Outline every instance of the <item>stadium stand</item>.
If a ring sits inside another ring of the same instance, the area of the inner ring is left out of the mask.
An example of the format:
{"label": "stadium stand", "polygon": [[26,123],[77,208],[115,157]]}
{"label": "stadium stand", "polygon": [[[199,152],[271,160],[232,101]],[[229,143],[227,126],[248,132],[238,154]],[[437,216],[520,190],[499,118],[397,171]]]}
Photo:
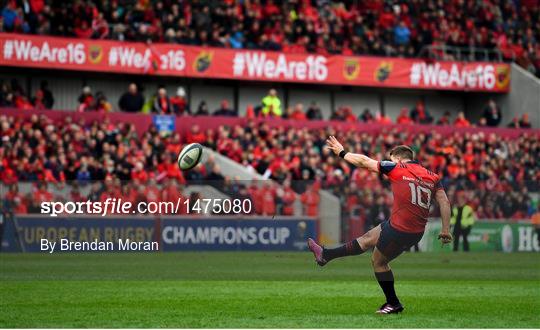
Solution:
{"label": "stadium stand", "polygon": [[[335,134],[346,143],[348,150],[365,153],[383,158],[388,149],[398,143],[405,143],[413,146],[423,164],[444,176],[444,183],[452,199],[459,191],[464,191],[475,208],[479,218],[493,218],[518,219],[530,217],[535,209],[529,194],[539,192],[540,168],[536,160],[540,155],[540,143],[536,133],[528,134],[524,131],[513,135],[496,134],[482,131],[442,133],[431,129],[414,134],[404,126],[393,126],[383,134],[355,129],[337,132],[332,128],[299,128],[292,126],[270,126],[264,121],[249,120],[245,125],[223,125],[213,129],[201,129],[195,126],[189,131],[162,136],[153,125],[147,131],[138,132],[133,123],[126,122],[115,124],[106,120],[88,122],[66,118],[54,121],[46,116],[31,115],[26,118],[2,115],[0,119],[0,136],[1,182],[9,188],[4,197],[4,203],[19,213],[36,212],[40,201],[59,199],[47,189],[57,186],[71,186],[71,199],[76,200],[83,198],[98,200],[113,196],[128,196],[134,200],[146,199],[167,200],[168,196],[181,196],[184,183],[209,182],[225,194],[253,199],[256,214],[287,214],[291,211],[290,204],[297,199],[303,204],[303,214],[316,216],[318,209],[317,189],[329,189],[341,199],[344,217],[359,213],[366,218],[379,207],[391,203],[391,195],[385,187],[389,182],[375,174],[367,175],[330,156],[328,150],[323,147],[326,136]],[[183,174],[174,161],[183,144],[198,142],[257,172],[284,185],[268,185],[260,186],[221,174],[219,166],[211,159],[194,170]],[[17,187],[19,182],[33,182],[31,193],[21,195]],[[291,201],[284,200],[281,188],[299,194]],[[92,185],[88,196],[81,196],[79,187]],[[273,205],[271,210],[264,206]]]}
{"label": "stadium stand", "polygon": [[[120,71],[108,81],[105,71],[88,72],[80,77],[66,71],[56,77],[48,67],[39,67],[36,77],[24,63],[11,63],[0,79],[0,107],[41,114],[32,116],[0,115],[0,175],[3,204],[16,213],[38,213],[41,200],[101,200],[114,195],[133,200],[168,200],[172,196],[205,197],[183,188],[204,182],[224,194],[253,200],[255,214],[268,215],[298,213],[292,203],[300,203],[302,215],[319,217],[323,202],[318,190],[330,192],[339,198],[342,219],[363,218],[367,230],[386,217],[392,198],[385,178],[355,170],[323,149],[325,137],[333,133],[346,142],[346,149],[383,158],[390,147],[401,143],[413,146],[423,164],[442,175],[451,200],[463,192],[481,219],[527,219],[536,211],[540,179],[538,130],[526,130],[538,126],[540,118],[534,107],[540,84],[530,73],[540,77],[540,6],[538,1],[351,1],[266,0],[209,2],[201,1],[138,0],[108,1],[8,0],[0,11],[0,32],[105,40],[136,41],[149,49],[161,42],[204,47],[278,51],[294,57],[298,54],[343,55],[373,55],[381,58],[375,77],[367,85],[331,87],[325,90],[296,85],[297,81],[262,82],[252,89],[246,81],[229,80],[216,88],[218,76],[204,76],[205,66],[195,77],[176,72],[177,76],[165,77],[166,71],[154,72],[156,62],[150,59],[143,70],[127,72]],[[449,59],[454,65],[469,62],[515,62],[506,71],[495,70],[494,90],[469,89],[468,83],[455,90],[407,85],[404,92],[389,88],[375,96],[372,89],[382,90],[390,68],[383,57],[418,58],[425,66]],[[198,142],[268,180],[263,183],[239,179],[221,170],[219,161],[211,158],[190,172],[180,172],[175,160],[183,145]],[[191,123],[190,129],[183,128],[168,136],[162,134],[147,115],[174,115]],[[346,69],[357,70],[359,65],[348,67],[346,59],[338,74],[339,79],[355,79]],[[122,121],[101,120],[101,114],[122,112]],[[54,111],[40,112],[49,109],[74,110],[72,118]],[[92,67],[102,60],[100,56],[90,58]],[[507,94],[512,70],[512,93]],[[318,93],[325,97],[311,98]]]}
{"label": "stadium stand", "polygon": [[[142,0],[120,1],[52,1],[34,0],[23,2],[11,0],[2,9],[1,31],[83,38],[163,42],[216,47],[259,49],[303,53],[415,57],[423,54],[424,47],[430,47],[432,56],[444,59],[512,60],[534,74],[540,75],[540,41],[539,2],[534,0],[518,1],[385,1],[375,0],[355,2],[347,1],[235,1],[208,2],[202,1],[148,1]],[[458,52],[447,52],[452,49],[458,49]]]}

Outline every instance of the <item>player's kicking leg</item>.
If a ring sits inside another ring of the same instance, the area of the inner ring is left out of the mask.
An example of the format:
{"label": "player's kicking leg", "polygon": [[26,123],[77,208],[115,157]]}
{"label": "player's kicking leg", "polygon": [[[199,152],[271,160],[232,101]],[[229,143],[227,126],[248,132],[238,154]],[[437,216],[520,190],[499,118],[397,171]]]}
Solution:
{"label": "player's kicking leg", "polygon": [[374,228],[361,237],[346,244],[334,249],[326,249],[318,245],[311,239],[308,240],[308,247],[314,253],[317,263],[322,266],[331,260],[339,257],[351,255],[358,255],[375,246],[372,256],[372,264],[376,278],[386,298],[386,303],[381,306],[377,313],[382,314],[392,314],[401,312],[404,308],[401,304],[395,292],[394,285],[394,277],[392,271],[389,266],[389,262],[399,256],[401,253],[420,241],[423,233],[404,233],[396,230],[391,226],[389,221],[387,221]]}
{"label": "player's kicking leg", "polygon": [[390,267],[388,258],[376,247],[373,252],[372,257],[372,264],[376,278],[386,298],[386,302],[375,312],[379,314],[393,314],[402,312],[404,308],[397,297],[394,286],[394,278],[393,273]]}
{"label": "player's kicking leg", "polygon": [[319,245],[311,238],[308,239],[308,247],[314,254],[316,262],[321,266],[323,266],[333,259],[341,257],[361,254],[370,249],[376,245],[381,231],[381,227],[380,225],[372,229],[362,236],[334,249],[328,249]]}
{"label": "player's kicking leg", "polygon": [[394,287],[394,278],[392,270],[390,269],[389,262],[395,259],[402,253],[419,242],[424,233],[407,233],[399,231],[393,228],[389,220],[381,224],[381,230],[378,241],[372,255],[372,264],[376,278],[386,298],[386,302],[379,309],[376,313],[383,314],[389,314],[400,313],[404,309],[397,296]]}

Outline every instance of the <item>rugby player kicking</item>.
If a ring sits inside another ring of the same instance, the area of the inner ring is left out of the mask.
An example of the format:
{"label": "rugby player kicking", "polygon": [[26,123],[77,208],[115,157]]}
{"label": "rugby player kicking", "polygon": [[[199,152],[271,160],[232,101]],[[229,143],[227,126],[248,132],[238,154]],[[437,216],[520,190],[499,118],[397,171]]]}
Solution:
{"label": "rugby player kicking", "polygon": [[401,145],[393,148],[390,152],[390,161],[377,161],[361,154],[348,153],[333,135],[326,142],[328,147],[337,155],[353,165],[375,172],[385,174],[390,179],[394,200],[390,219],[372,229],[362,236],[342,246],[332,249],[328,249],[318,245],[312,238],[308,239],[308,247],[313,252],[316,261],[321,267],[336,258],[361,254],[373,247],[372,264],[376,278],[386,297],[386,301],[376,313],[383,314],[400,313],[404,309],[395,292],[394,285],[394,277],[388,263],[419,242],[423,235],[433,195],[439,204],[442,221],[442,229],[438,237],[445,245],[453,240],[450,231],[450,219],[451,213],[449,201],[441,184],[439,176],[423,167],[415,160],[413,150],[407,146]]}

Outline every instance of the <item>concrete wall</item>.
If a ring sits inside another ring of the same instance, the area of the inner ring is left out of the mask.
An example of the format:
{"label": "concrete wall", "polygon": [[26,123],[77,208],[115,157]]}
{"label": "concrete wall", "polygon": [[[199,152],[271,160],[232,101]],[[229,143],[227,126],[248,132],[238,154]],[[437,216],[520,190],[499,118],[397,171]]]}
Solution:
{"label": "concrete wall", "polygon": [[436,120],[441,117],[446,111],[450,112],[454,119],[458,112],[467,110],[465,108],[464,99],[466,99],[466,95],[456,96],[458,95],[450,95],[447,93],[438,93],[432,94],[426,96],[424,101],[426,106],[430,113]]}
{"label": "concrete wall", "polygon": [[511,121],[515,117],[521,117],[524,113],[528,113],[533,127],[540,128],[540,80],[527,71],[515,64],[512,64],[511,77],[511,92],[506,95],[498,97],[497,101],[498,101],[502,108],[507,120],[504,120],[505,124]]}
{"label": "concrete wall", "polygon": [[380,102],[380,93],[370,93],[358,91],[352,90],[354,91],[336,91],[334,94],[334,102],[336,107],[344,106],[347,105],[352,107],[353,113],[359,115],[367,108],[374,114],[379,111],[381,111]]}
{"label": "concrete wall", "polygon": [[229,86],[217,85],[193,85],[190,89],[190,95],[191,99],[190,101],[192,112],[196,111],[201,101],[206,101],[209,108],[210,113],[212,113],[219,108],[223,100],[227,100],[229,104],[229,107],[234,108],[234,88]]}
{"label": "concrete wall", "polygon": [[413,92],[396,92],[391,94],[387,93],[384,94],[384,105],[385,113],[391,118],[395,121],[400,112],[402,108],[407,107],[405,108],[410,109],[415,106],[416,102],[421,98],[421,94]]}
{"label": "concrete wall", "polygon": [[331,112],[332,108],[331,101],[331,94],[328,92],[322,92],[317,90],[297,89],[289,90],[288,105],[292,107],[299,103],[303,104],[305,111],[309,107],[312,102],[316,102],[319,106],[323,114],[323,117],[327,118],[330,117]]}

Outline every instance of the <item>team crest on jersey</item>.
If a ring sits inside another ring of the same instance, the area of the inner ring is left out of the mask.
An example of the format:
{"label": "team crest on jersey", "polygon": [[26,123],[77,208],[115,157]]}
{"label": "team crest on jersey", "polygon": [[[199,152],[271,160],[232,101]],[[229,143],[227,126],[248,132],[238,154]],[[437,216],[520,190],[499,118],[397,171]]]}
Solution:
{"label": "team crest on jersey", "polygon": [[503,89],[507,87],[510,81],[510,76],[509,67],[505,65],[506,66],[497,66],[496,69],[496,84],[498,88]]}
{"label": "team crest on jersey", "polygon": [[360,65],[357,59],[348,59],[344,61],[343,72],[343,74],[344,78],[348,80],[352,80],[356,79],[359,73],[360,69]]}
{"label": "team crest on jersey", "polygon": [[88,50],[89,59],[91,63],[96,64],[100,63],[102,59],[103,55],[103,51],[102,46],[98,45],[90,45],[89,49]]}
{"label": "team crest on jersey", "polygon": [[204,72],[210,67],[214,53],[211,51],[202,51],[196,58],[193,65],[195,70],[200,73]]}
{"label": "team crest on jersey", "polygon": [[388,79],[392,71],[393,67],[393,62],[386,61],[382,61],[379,65],[375,71],[375,80],[379,82],[383,82]]}

